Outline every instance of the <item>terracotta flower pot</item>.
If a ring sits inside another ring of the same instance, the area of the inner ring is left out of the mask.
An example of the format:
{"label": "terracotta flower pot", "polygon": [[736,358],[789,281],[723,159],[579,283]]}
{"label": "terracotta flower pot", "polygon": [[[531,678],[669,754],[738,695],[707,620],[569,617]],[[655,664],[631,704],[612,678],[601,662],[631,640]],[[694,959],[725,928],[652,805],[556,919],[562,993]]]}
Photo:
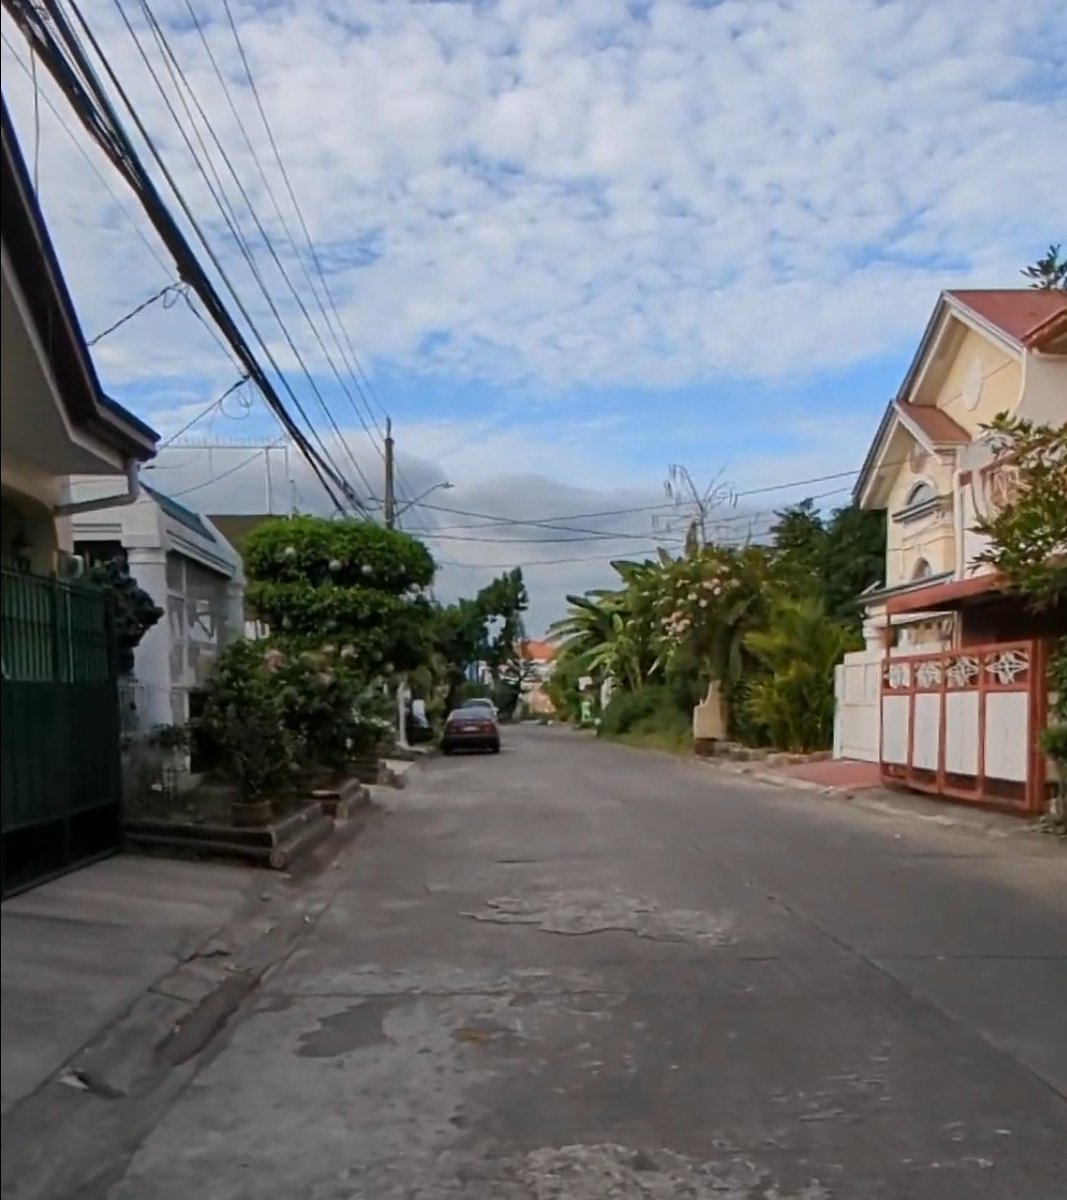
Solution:
{"label": "terracotta flower pot", "polygon": [[266,799],[247,802],[234,801],[231,805],[231,816],[235,827],[265,826],[270,824],[272,817],[272,809],[270,801]]}

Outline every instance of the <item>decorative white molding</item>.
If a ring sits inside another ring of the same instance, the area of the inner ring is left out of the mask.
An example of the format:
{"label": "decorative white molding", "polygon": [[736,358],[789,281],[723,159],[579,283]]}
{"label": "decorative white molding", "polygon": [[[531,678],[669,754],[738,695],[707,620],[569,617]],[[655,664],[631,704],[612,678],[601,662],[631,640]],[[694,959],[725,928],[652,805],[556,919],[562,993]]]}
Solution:
{"label": "decorative white molding", "polygon": [[1011,649],[992,654],[988,657],[985,667],[986,672],[993,676],[994,680],[1003,685],[1013,684],[1028,674],[1030,666],[1030,656],[1025,650]]}
{"label": "decorative white molding", "polygon": [[949,660],[946,670],[946,680],[950,686],[958,688],[965,688],[974,686],[980,674],[980,665],[977,657],[966,655],[959,655]]}

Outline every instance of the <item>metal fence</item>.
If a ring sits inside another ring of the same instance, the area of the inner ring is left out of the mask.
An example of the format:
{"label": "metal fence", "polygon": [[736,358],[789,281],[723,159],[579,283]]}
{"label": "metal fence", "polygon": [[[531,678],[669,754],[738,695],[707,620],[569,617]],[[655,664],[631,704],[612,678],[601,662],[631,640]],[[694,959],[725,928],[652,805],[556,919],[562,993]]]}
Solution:
{"label": "metal fence", "polygon": [[2,602],[0,606],[0,655],[2,659],[2,712],[0,716],[2,771],[0,794],[4,894],[116,848],[119,842],[121,785],[119,712],[111,618],[107,593],[86,584],[27,574],[5,566],[2,570]]}

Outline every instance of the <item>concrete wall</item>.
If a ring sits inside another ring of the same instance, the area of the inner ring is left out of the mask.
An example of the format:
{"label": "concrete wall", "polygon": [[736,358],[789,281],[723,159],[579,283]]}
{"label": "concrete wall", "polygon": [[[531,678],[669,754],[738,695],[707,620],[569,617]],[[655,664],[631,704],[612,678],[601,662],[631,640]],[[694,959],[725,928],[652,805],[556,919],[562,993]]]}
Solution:
{"label": "concrete wall", "polygon": [[936,513],[917,522],[905,524],[894,519],[893,514],[903,509],[913,488],[920,482],[928,482],[937,494],[951,496],[953,489],[953,466],[932,453],[917,467],[910,461],[899,466],[888,499],[886,585],[891,586],[913,580],[921,558],[929,563],[931,574],[955,569],[955,533],[951,511]]}
{"label": "concrete wall", "polygon": [[27,543],[20,551],[29,561],[31,570],[40,574],[50,574],[56,567],[57,551],[70,549],[70,521],[55,519],[54,508],[62,499],[60,479],[6,454],[0,454],[0,482],[3,498],[0,543],[3,559],[8,560],[15,557],[18,540]]}
{"label": "concrete wall", "polygon": [[1025,386],[1017,415],[1041,423],[1062,427],[1067,422],[1067,356],[1052,357],[1031,352],[1026,358],[1024,366]]}
{"label": "concrete wall", "polygon": [[988,338],[969,329],[963,338],[953,362],[938,392],[935,404],[975,438],[998,413],[1016,411],[1022,390],[1023,370],[1020,361]]}

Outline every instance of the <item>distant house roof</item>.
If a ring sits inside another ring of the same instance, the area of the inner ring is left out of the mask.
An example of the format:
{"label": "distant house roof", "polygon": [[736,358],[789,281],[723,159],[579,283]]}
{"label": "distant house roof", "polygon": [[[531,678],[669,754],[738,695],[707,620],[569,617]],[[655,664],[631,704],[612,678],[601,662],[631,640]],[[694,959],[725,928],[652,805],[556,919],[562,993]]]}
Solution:
{"label": "distant house roof", "polygon": [[1032,346],[1043,341],[1044,335],[1067,319],[1067,293],[1056,290],[1016,289],[955,289],[944,294],[951,300],[1019,346]]}
{"label": "distant house roof", "polygon": [[213,532],[204,521],[200,515],[182,505],[170,497],[142,483],[142,488],[159,506],[164,513],[183,526],[207,540],[213,542],[217,540]]}
{"label": "distant house roof", "polygon": [[524,658],[533,661],[552,661],[556,654],[556,649],[551,642],[540,640],[528,640],[522,644],[522,654]]}
{"label": "distant house roof", "polygon": [[210,513],[207,518],[239,553],[243,554],[244,542],[252,531],[265,521],[276,519],[277,515],[261,514],[218,514]]}
{"label": "distant house roof", "polygon": [[42,346],[46,346],[59,395],[70,421],[126,456],[144,462],[155,455],[159,434],[103,393],[39,205],[4,101],[2,105],[2,241]]}

